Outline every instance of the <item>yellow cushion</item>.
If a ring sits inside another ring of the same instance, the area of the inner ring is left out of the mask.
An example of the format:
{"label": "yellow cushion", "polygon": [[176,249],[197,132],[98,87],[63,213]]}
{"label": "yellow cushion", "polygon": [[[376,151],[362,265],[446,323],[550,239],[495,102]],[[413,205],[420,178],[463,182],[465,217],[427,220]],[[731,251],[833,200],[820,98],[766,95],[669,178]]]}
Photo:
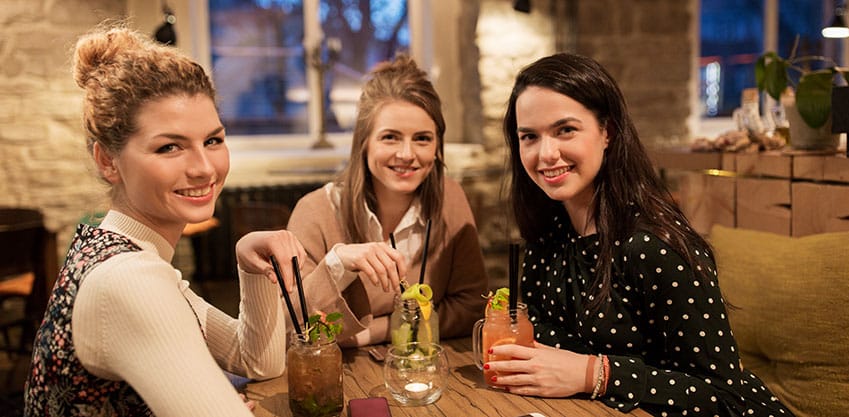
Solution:
{"label": "yellow cushion", "polygon": [[729,310],[730,323],[738,344],[744,367],[753,371],[798,416],[849,416],[849,301],[849,232],[831,233],[794,238],[763,232],[714,226],[709,239],[715,250],[720,285],[726,300],[737,307]]}

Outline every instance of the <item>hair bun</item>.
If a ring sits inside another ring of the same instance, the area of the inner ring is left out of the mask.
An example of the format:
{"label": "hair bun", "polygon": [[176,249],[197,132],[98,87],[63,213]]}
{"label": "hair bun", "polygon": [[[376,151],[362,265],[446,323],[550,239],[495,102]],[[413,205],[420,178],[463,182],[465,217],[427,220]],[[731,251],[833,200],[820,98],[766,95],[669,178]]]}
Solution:
{"label": "hair bun", "polygon": [[127,51],[144,47],[147,42],[136,33],[124,27],[117,27],[104,32],[92,32],[80,38],[76,44],[73,67],[74,71],[74,78],[78,86],[85,88],[90,80],[98,74],[117,64],[131,58]]}

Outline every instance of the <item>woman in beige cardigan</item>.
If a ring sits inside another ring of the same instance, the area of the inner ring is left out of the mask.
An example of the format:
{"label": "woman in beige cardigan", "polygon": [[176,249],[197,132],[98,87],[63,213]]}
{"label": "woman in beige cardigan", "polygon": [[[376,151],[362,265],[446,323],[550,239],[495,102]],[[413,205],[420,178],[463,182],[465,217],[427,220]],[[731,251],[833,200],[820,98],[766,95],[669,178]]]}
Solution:
{"label": "woman in beige cardigan", "polygon": [[[350,162],[338,179],[303,197],[295,207],[287,227],[298,237],[308,254],[303,269],[305,293],[309,309],[344,313],[343,331],[339,339],[343,345],[358,346],[385,342],[388,338],[389,322],[400,280],[418,283],[427,219],[432,222],[424,281],[433,288],[433,302],[439,314],[441,337],[446,338],[468,335],[475,321],[482,316],[488,283],[473,216],[465,195],[458,184],[444,175],[443,137],[445,128],[440,99],[426,75],[409,57],[401,55],[391,62],[381,64],[372,71],[359,100],[357,121],[354,129]],[[389,233],[395,236],[397,250],[389,244]]]}

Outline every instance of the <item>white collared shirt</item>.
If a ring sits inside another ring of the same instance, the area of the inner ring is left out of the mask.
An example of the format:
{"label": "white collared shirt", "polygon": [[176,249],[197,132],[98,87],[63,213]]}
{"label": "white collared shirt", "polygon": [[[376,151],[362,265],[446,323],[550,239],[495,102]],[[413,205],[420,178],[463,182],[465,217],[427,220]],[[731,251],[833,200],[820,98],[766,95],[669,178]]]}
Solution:
{"label": "white collared shirt", "polygon": [[[420,198],[416,197],[401,219],[398,225],[393,232],[396,243],[396,249],[406,258],[409,267],[414,255],[422,248],[426,222],[422,215]],[[341,260],[335,252],[336,248],[345,243],[337,243],[325,256],[325,262],[329,269],[331,277],[336,280],[340,290],[343,290],[359,276],[356,272],[346,272]],[[391,243],[383,240],[383,228],[376,214],[366,207],[368,215],[368,228],[367,233],[368,241]],[[340,213],[341,188],[332,182],[324,186],[325,190],[333,208],[338,213]]]}

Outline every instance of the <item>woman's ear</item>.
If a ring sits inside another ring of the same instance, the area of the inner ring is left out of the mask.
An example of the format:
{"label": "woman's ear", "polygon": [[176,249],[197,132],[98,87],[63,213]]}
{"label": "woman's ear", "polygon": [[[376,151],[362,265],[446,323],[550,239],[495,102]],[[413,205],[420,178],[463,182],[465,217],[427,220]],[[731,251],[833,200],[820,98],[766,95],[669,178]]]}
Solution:
{"label": "woman's ear", "polygon": [[94,142],[92,149],[93,159],[102,177],[112,184],[117,184],[120,180],[120,175],[116,166],[114,159],[106,150],[102,148],[98,142]]}

